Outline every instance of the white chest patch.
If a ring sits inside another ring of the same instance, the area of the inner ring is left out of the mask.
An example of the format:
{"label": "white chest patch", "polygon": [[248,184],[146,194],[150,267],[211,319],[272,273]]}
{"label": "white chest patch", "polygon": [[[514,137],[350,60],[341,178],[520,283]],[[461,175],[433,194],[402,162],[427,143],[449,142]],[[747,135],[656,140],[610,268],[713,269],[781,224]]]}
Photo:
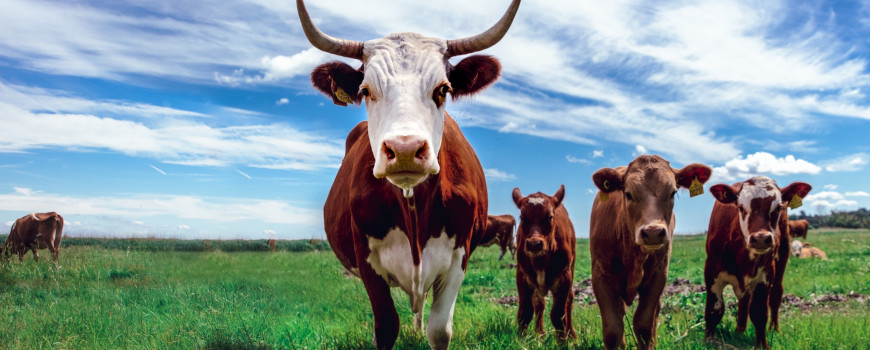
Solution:
{"label": "white chest patch", "polygon": [[740,288],[737,278],[735,276],[723,271],[721,271],[714,280],[711,290],[717,297],[717,301],[714,306],[715,309],[720,310],[724,307],[722,294],[726,285],[731,285],[734,292],[738,299],[742,297],[744,293],[744,290]]}
{"label": "white chest patch", "polygon": [[744,284],[748,291],[753,291],[760,282],[762,284],[767,283],[766,275],[762,268],[758,268],[754,277],[746,276],[744,278]]}
{"label": "white chest patch", "polygon": [[377,274],[381,276],[393,287],[400,287],[410,298],[412,311],[419,312],[423,307],[426,297],[426,293],[436,280],[446,274],[451,273],[462,272],[461,263],[465,253],[464,247],[454,250],[455,238],[449,238],[443,230],[439,237],[430,238],[422,248],[420,266],[415,266],[412,259],[410,242],[406,234],[396,226],[382,239],[369,238],[369,247],[371,252],[367,260]]}

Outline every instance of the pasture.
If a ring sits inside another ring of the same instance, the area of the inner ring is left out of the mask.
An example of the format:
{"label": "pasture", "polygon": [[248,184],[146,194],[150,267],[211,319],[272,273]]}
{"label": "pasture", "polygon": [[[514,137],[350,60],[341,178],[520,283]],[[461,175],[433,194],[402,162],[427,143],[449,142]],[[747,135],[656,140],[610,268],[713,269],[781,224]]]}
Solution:
{"label": "pasture", "polygon": [[[23,264],[14,259],[0,268],[0,349],[82,349],[225,348],[248,349],[296,348],[319,349],[371,349],[372,315],[364,287],[358,279],[345,277],[338,261],[330,251],[291,252],[279,246],[278,251],[228,251],[215,242],[209,251],[196,251],[203,241],[176,241],[179,248],[187,245],[194,248],[174,250],[168,241],[92,241],[88,245],[63,241],[59,269],[44,256],[38,263],[28,253]],[[849,293],[870,294],[870,230],[812,230],[807,240],[826,251],[831,261],[790,259],[785,284],[787,298],[781,314],[781,331],[768,334],[773,349],[864,349],[870,336],[870,303],[863,297],[842,296]],[[579,295],[574,305],[574,322],[579,340],[561,345],[552,334],[542,338],[532,335],[519,339],[516,334],[515,272],[508,258],[498,262],[499,249],[489,246],[473,253],[455,309],[452,349],[505,349],[598,348],[602,346],[599,312],[586,295]],[[749,348],[754,344],[751,325],[745,334],[735,334],[736,299],[728,292],[729,308],[719,329],[720,343],[705,343],[703,317],[705,294],[688,288],[684,293],[665,297],[658,332],[659,349]],[[679,236],[674,243],[669,280],[703,285],[704,236]],[[424,335],[413,333],[407,297],[395,288],[392,293],[402,320],[398,349],[428,349]],[[578,239],[575,283],[590,278],[588,240]],[[630,322],[626,322],[626,335],[630,335]],[[630,349],[634,338],[627,337]],[[547,320],[546,330],[553,331]]]}

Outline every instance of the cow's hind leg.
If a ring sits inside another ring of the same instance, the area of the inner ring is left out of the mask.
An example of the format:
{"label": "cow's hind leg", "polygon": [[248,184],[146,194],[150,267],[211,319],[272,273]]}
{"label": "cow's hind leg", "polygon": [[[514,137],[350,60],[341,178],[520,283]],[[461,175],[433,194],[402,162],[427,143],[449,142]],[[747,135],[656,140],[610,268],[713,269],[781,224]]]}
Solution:
{"label": "cow's hind leg", "polygon": [[458,295],[460,287],[464,278],[465,272],[462,267],[462,260],[464,253],[461,249],[454,252],[454,259],[447,273],[440,276],[433,286],[433,296],[427,323],[427,337],[429,344],[432,349],[447,349],[452,337],[452,321],[456,299]]}

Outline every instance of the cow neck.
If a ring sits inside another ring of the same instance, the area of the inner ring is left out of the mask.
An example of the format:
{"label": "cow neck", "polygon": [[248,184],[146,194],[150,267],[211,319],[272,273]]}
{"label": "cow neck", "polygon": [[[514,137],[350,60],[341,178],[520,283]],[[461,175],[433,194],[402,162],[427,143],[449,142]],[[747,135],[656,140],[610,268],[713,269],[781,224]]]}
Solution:
{"label": "cow neck", "polygon": [[405,201],[405,207],[403,207],[403,215],[408,236],[410,240],[413,264],[416,266],[420,266],[420,253],[421,251],[419,239],[420,235],[419,219],[417,211],[416,202],[417,196],[403,196]]}

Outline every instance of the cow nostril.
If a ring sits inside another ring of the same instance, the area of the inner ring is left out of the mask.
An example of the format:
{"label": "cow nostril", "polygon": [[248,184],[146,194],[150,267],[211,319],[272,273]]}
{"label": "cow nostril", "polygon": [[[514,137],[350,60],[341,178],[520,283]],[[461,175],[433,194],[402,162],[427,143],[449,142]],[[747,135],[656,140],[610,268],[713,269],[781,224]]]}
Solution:
{"label": "cow nostril", "polygon": [[642,231],[642,237],[645,238],[649,238],[649,236],[646,231]]}
{"label": "cow nostril", "polygon": [[392,160],[396,157],[395,153],[391,147],[389,146],[387,142],[384,142],[383,147],[384,152],[388,160]]}
{"label": "cow nostril", "polygon": [[424,142],[420,148],[416,151],[415,158],[420,159],[425,159],[427,156],[428,147],[427,143]]}
{"label": "cow nostril", "polygon": [[659,233],[659,238],[664,238],[665,234],[665,231],[664,230],[660,230]]}
{"label": "cow nostril", "polygon": [[765,239],[765,243],[767,244],[771,244],[772,242],[772,237],[768,236]]}
{"label": "cow nostril", "polygon": [[759,240],[757,238],[753,236],[754,237],[750,237],[750,241],[751,243],[755,243]]}

